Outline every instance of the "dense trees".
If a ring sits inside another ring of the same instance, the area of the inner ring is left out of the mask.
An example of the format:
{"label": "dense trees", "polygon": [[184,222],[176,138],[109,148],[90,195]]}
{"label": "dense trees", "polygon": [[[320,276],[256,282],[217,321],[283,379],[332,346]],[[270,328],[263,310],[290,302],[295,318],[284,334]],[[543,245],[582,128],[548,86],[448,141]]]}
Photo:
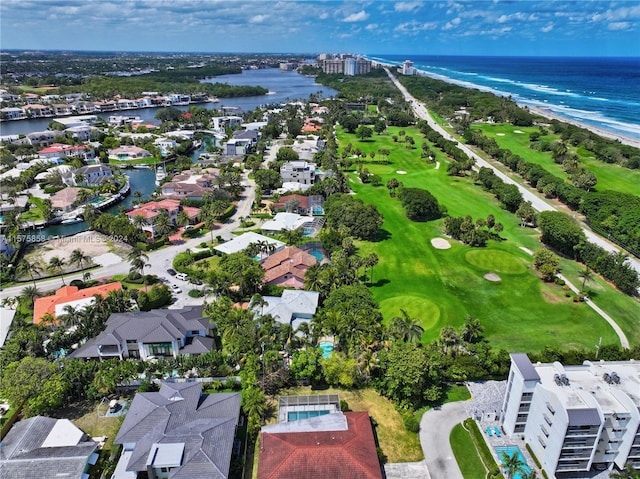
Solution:
{"label": "dense trees", "polygon": [[407,217],[415,221],[427,221],[437,219],[446,214],[446,207],[439,204],[437,199],[427,190],[416,188],[403,188],[398,191],[398,196],[405,210]]}
{"label": "dense trees", "polygon": [[581,228],[571,217],[564,213],[551,211],[540,212],[538,223],[542,233],[541,240],[546,244],[567,256],[571,258],[575,258],[574,248],[579,244],[585,240],[585,235]]}
{"label": "dense trees", "polygon": [[328,198],[324,205],[327,222],[330,227],[337,229],[341,227],[345,228],[348,234],[359,239],[370,239],[374,238],[382,224],[383,218],[374,205],[370,204],[366,204],[361,200],[349,195],[339,194],[334,194]]}

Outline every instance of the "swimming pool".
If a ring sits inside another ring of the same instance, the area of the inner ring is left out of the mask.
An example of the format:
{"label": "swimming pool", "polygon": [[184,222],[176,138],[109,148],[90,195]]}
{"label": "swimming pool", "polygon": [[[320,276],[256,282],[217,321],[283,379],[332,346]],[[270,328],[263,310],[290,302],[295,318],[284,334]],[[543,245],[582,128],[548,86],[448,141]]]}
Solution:
{"label": "swimming pool", "polygon": [[320,262],[324,259],[324,253],[322,249],[316,248],[312,248],[307,251],[307,252],[316,258],[317,261]]}
{"label": "swimming pool", "polygon": [[498,456],[500,463],[503,464],[503,460],[502,455],[503,452],[509,456],[513,456],[513,454],[517,454],[519,460],[525,464],[522,467],[521,471],[517,472],[513,477],[513,479],[521,479],[522,477],[521,472],[527,473],[531,472],[531,468],[527,465],[526,460],[518,446],[505,446],[501,447],[495,447],[495,450]]}
{"label": "swimming pool", "polygon": [[297,420],[304,419],[326,415],[327,415],[331,412],[328,410],[317,410],[315,411],[292,411],[287,413],[287,421],[293,421]]}
{"label": "swimming pool", "polygon": [[322,341],[318,343],[318,347],[322,349],[322,354],[323,358],[327,359],[331,358],[334,347],[333,343],[329,341]]}

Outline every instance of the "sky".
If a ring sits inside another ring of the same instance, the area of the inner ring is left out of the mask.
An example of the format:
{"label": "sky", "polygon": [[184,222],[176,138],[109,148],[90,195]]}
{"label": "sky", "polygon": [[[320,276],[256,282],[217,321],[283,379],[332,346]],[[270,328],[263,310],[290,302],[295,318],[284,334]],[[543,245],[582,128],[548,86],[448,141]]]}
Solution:
{"label": "sky", "polygon": [[0,5],[0,49],[185,52],[308,53],[403,54],[424,55],[569,56],[640,56],[640,0],[607,1],[603,0],[564,0],[542,1],[516,0],[436,0],[418,1],[368,0],[35,0],[1,0]]}

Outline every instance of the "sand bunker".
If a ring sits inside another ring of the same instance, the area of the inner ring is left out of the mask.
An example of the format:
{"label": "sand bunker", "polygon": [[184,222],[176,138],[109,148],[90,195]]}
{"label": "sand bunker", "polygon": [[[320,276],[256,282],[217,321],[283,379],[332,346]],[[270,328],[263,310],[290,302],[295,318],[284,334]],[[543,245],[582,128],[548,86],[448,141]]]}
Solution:
{"label": "sand bunker", "polygon": [[494,282],[498,282],[501,281],[501,277],[494,273],[488,273],[483,276],[486,280]]}
{"label": "sand bunker", "polygon": [[496,136],[505,136],[505,133],[496,133]]}
{"label": "sand bunker", "polygon": [[524,132],[520,130],[514,130],[514,133],[519,134],[523,134]]}
{"label": "sand bunker", "polygon": [[450,244],[446,239],[442,238],[433,238],[431,241],[432,246],[437,249],[447,249],[452,248]]}
{"label": "sand bunker", "polygon": [[437,169],[436,170],[440,168],[440,162],[438,161],[436,161],[435,168],[433,169]]}
{"label": "sand bunker", "polygon": [[408,172],[401,170],[397,170],[396,173],[402,175],[406,174]]}

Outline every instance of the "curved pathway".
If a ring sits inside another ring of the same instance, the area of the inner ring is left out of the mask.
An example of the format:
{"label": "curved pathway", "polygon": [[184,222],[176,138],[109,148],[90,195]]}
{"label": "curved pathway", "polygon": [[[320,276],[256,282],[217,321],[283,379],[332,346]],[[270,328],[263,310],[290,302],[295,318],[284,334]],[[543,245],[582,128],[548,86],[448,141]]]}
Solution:
{"label": "curved pathway", "polygon": [[431,479],[464,479],[452,451],[449,439],[452,429],[457,425],[469,417],[465,407],[465,401],[444,404],[440,409],[431,409],[424,413],[420,425],[420,440]]}

